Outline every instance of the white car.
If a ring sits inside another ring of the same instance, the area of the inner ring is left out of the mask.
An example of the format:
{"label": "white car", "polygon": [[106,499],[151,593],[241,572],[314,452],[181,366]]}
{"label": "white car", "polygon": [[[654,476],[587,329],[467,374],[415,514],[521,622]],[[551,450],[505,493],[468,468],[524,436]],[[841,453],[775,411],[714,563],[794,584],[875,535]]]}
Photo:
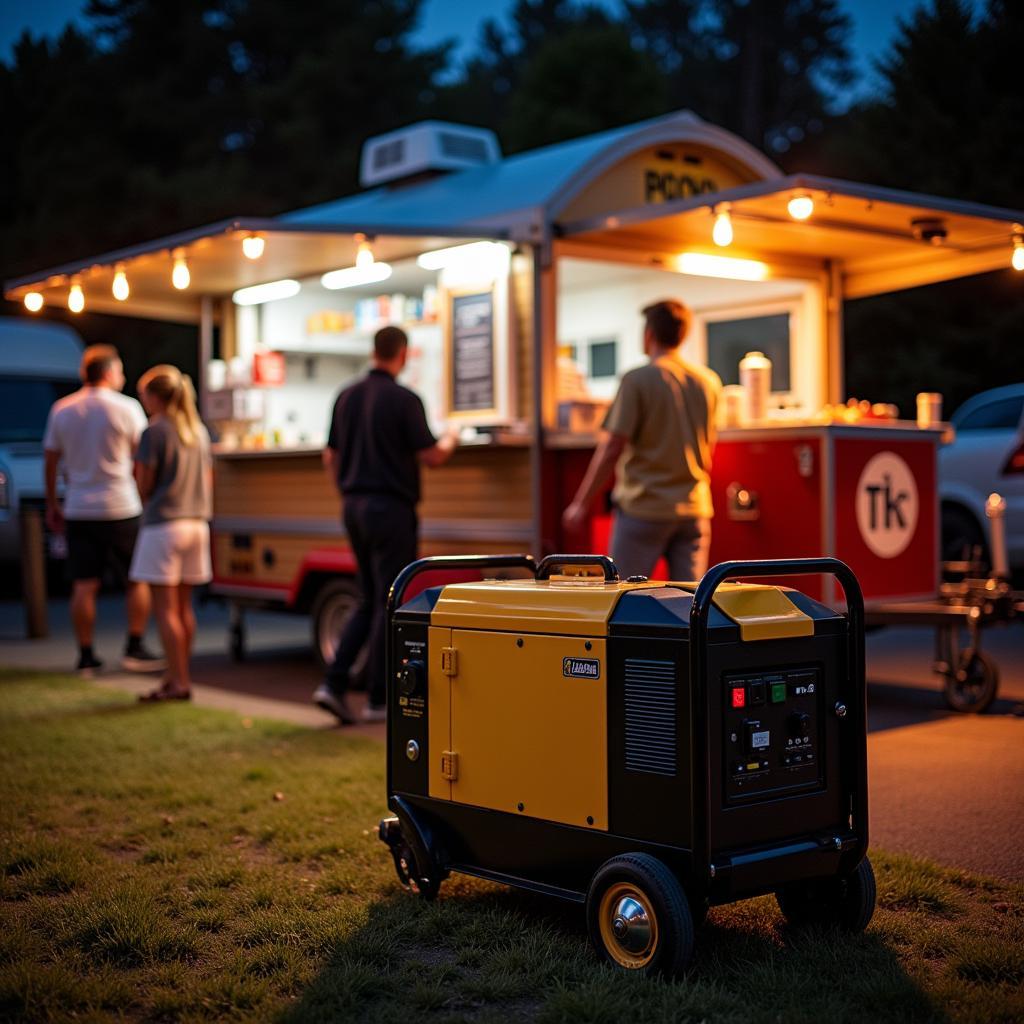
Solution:
{"label": "white car", "polygon": [[0,563],[16,562],[20,556],[20,509],[24,504],[42,507],[44,499],[43,463],[43,435],[49,409],[54,402],[80,386],[78,371],[83,345],[77,332],[63,324],[12,317],[0,317]]}
{"label": "white car", "polygon": [[957,431],[955,441],[939,451],[939,484],[942,518],[942,557],[944,561],[972,560],[977,553],[986,565],[990,565],[990,525],[985,513],[985,501],[994,491],[1006,500],[1005,523],[1009,564],[1014,569],[1024,569],[1024,382],[982,392],[967,401],[954,414],[951,421]]}

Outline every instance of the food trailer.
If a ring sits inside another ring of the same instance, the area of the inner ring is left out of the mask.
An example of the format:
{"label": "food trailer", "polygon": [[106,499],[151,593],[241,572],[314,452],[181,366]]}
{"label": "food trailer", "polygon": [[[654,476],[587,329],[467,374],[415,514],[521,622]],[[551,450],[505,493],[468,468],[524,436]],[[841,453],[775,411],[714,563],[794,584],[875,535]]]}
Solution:
{"label": "food trailer", "polygon": [[[610,510],[601,502],[584,532],[566,535],[559,517],[586,469],[603,412],[622,373],[643,362],[640,307],[669,296],[688,303],[695,319],[682,355],[714,369],[728,387],[713,468],[714,521],[711,560],[836,556],[855,569],[869,609],[935,599],[940,581],[936,451],[949,428],[933,410],[916,419],[865,401],[848,403],[843,380],[843,301],[1018,265],[1024,213],[809,175],[787,175],[747,142],[687,111],[503,158],[492,132],[430,121],[367,141],[361,162],[362,193],[272,218],[236,218],[8,282],[5,293],[35,311],[48,304],[197,323],[204,416],[216,431],[214,589],[238,610],[232,637],[237,654],[245,645],[240,609],[252,605],[312,614],[316,650],[326,659],[355,597],[354,564],[340,521],[338,499],[320,460],[334,394],[366,366],[375,328],[401,323],[412,343],[405,381],[423,396],[431,423],[461,425],[461,445],[448,466],[424,473],[421,537],[424,555],[606,550]],[[831,579],[820,575],[793,584],[818,601],[842,603]],[[770,380],[742,377],[739,364],[755,351],[770,361]]]}

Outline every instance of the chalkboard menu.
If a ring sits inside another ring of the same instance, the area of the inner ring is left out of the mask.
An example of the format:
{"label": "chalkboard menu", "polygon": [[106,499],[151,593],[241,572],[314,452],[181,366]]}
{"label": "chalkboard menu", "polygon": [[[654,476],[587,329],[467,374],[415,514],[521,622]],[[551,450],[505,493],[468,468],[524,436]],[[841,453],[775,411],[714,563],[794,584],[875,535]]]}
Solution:
{"label": "chalkboard menu", "polygon": [[453,295],[451,299],[451,411],[455,413],[491,410],[496,408],[494,340],[494,307],[492,291],[482,293]]}

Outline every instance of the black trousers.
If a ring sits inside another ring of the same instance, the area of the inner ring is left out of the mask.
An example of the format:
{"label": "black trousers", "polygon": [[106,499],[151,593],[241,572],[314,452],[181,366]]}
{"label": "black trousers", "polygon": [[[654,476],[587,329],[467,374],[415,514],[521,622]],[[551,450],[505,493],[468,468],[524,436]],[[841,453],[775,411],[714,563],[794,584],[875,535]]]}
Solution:
{"label": "black trousers", "polygon": [[415,507],[397,497],[379,494],[353,494],[344,496],[343,521],[358,567],[358,581],[363,599],[343,630],[334,661],[327,673],[328,684],[334,693],[343,694],[349,685],[351,670],[365,644],[369,644],[367,655],[367,674],[370,704],[380,706],[386,703],[385,654],[386,646],[386,601],[391,584],[402,569],[418,557],[418,523]]}

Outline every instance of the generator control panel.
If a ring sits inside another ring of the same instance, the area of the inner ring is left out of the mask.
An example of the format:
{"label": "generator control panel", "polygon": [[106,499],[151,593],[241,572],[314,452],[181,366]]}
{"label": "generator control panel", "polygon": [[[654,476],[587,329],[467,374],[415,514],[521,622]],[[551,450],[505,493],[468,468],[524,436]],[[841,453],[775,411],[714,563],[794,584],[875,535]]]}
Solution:
{"label": "generator control panel", "polygon": [[809,667],[736,675],[728,674],[723,677],[723,735],[725,799],[727,803],[743,802],[761,796],[776,795],[787,790],[805,790],[823,783],[821,710],[823,697],[820,668]]}

